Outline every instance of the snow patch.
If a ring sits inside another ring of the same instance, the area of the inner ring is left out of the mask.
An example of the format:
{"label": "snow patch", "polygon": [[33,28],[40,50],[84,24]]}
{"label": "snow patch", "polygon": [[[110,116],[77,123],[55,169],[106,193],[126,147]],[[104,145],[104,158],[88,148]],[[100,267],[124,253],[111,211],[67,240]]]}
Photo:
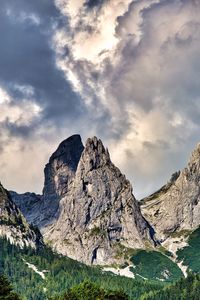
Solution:
{"label": "snow patch", "polygon": [[184,276],[186,279],[188,274],[187,273],[188,266],[183,265],[183,261],[179,262],[177,264],[182,271],[184,275]]}
{"label": "snow patch", "polygon": [[135,267],[132,265],[131,265],[127,266],[128,267],[121,269],[119,268],[115,269],[117,268],[107,267],[103,268],[103,271],[107,272],[111,272],[115,274],[116,275],[123,276],[127,277],[132,278],[134,279],[135,277],[134,272],[133,274],[130,270],[131,266],[133,268]]}
{"label": "snow patch", "polygon": [[145,280],[148,280],[148,278],[146,278],[141,275],[137,273],[136,275]]}
{"label": "snow patch", "polygon": [[28,268],[32,269],[35,273],[39,274],[44,281],[45,278],[45,273],[50,272],[47,270],[39,271],[37,267],[33,264],[29,263],[23,259],[23,260],[28,267]]}
{"label": "snow patch", "polygon": [[187,277],[187,272],[188,266],[183,265],[183,261],[179,262],[178,263],[178,258],[177,254],[176,254],[178,250],[183,248],[187,246],[188,246],[187,239],[187,237],[185,237],[181,236],[183,237],[170,238],[166,240],[166,241],[162,243],[162,247],[163,246],[169,250],[173,255],[174,256],[170,259],[177,264],[177,265],[181,270],[185,278]]}

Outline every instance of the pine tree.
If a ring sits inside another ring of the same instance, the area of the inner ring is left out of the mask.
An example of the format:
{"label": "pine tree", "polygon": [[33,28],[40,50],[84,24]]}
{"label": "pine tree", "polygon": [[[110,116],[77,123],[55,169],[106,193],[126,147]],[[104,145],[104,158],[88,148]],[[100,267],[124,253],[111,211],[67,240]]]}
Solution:
{"label": "pine tree", "polygon": [[21,300],[19,296],[15,293],[14,294],[13,289],[10,283],[6,277],[2,275],[0,277],[0,300]]}

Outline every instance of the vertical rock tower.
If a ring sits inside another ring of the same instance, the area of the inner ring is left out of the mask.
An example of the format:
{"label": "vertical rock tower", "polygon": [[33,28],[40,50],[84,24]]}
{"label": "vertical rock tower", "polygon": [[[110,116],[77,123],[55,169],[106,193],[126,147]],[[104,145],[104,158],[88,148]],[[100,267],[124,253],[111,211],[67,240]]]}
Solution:
{"label": "vertical rock tower", "polygon": [[48,227],[44,236],[46,240],[50,241],[53,246],[57,251],[74,259],[90,264],[108,264],[122,260],[124,248],[144,248],[147,241],[151,241],[149,226],[141,214],[139,206],[132,193],[132,188],[130,183],[120,171],[111,161],[109,153],[100,140],[95,137],[87,140],[85,148],[80,158],[76,171],[71,178],[69,185],[67,185],[67,191],[62,197],[60,204],[60,215],[55,223]]}

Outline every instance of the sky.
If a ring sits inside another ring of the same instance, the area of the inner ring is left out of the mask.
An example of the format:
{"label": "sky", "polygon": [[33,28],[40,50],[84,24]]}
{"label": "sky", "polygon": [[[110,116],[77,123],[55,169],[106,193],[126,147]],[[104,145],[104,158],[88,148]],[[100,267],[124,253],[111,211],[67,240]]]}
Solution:
{"label": "sky", "polygon": [[0,13],[0,180],[6,188],[20,192],[33,191],[40,194],[43,186],[43,169],[51,154],[62,140],[76,133],[81,134],[84,144],[87,138],[95,135],[100,138],[109,150],[112,160],[133,184],[133,192],[138,199],[153,192],[170,179],[172,173],[186,166],[191,151],[200,140],[200,0],[194,0],[21,0],[1,0]]}

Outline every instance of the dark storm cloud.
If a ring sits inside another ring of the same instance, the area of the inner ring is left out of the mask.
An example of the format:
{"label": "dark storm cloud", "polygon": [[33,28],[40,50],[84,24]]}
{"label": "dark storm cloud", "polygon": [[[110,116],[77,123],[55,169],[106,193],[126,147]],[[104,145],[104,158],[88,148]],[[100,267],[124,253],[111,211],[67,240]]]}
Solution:
{"label": "dark storm cloud", "polygon": [[[79,115],[81,109],[80,100],[77,95],[73,92],[70,85],[66,80],[62,72],[56,68],[54,51],[51,47],[51,40],[54,29],[59,27],[64,21],[51,0],[39,0],[29,1],[23,0],[13,1],[2,0],[0,10],[0,35],[1,39],[0,52],[0,85],[7,90],[15,102],[28,97],[23,89],[15,88],[21,86],[27,86],[32,88],[33,92],[32,98],[43,108],[43,116],[40,121],[50,120],[57,124],[71,120]],[[14,124],[9,126],[15,132],[16,130],[23,135],[27,134],[28,128],[13,128]]]}
{"label": "dark storm cloud", "polygon": [[87,0],[84,5],[89,8],[92,8],[102,6],[104,3],[108,1],[109,0]]}

